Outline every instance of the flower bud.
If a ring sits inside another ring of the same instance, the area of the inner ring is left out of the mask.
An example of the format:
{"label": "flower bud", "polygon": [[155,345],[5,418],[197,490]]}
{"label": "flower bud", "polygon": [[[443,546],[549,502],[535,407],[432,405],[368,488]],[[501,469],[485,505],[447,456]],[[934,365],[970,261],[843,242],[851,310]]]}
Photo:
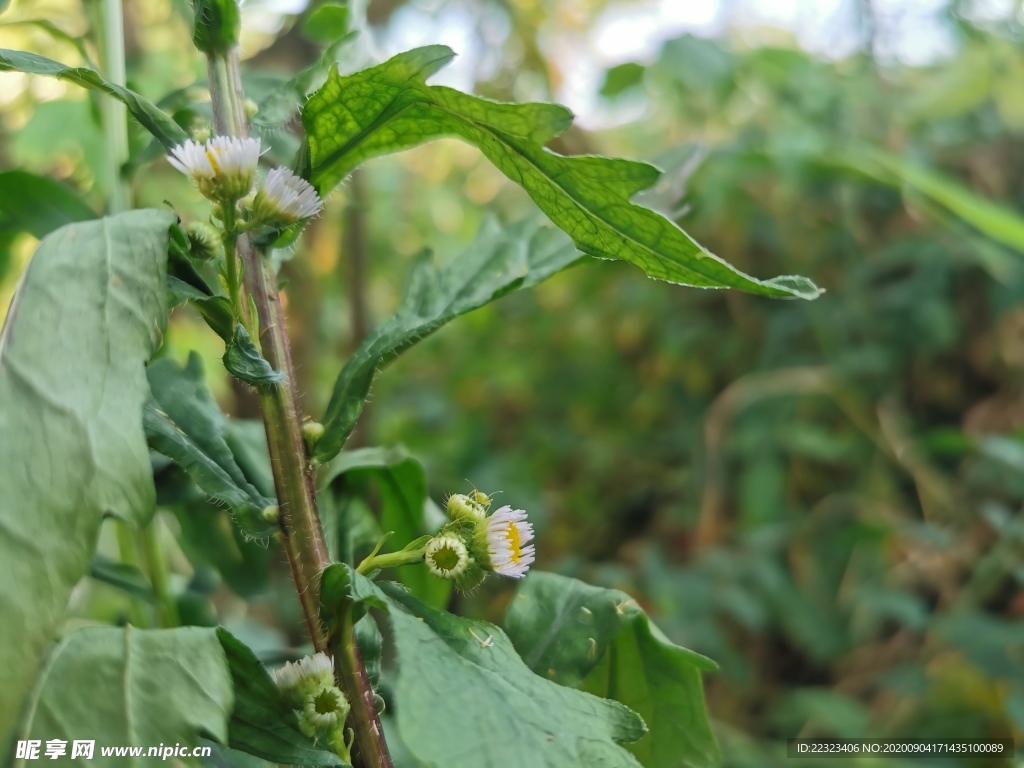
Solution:
{"label": "flower bud", "polygon": [[201,222],[192,222],[185,228],[185,233],[188,240],[189,254],[194,260],[204,261],[223,257],[223,246],[216,230],[208,224]]}
{"label": "flower bud", "polygon": [[465,544],[456,536],[449,534],[441,534],[431,539],[427,544],[424,550],[424,561],[431,573],[441,578],[448,579],[456,579],[465,572],[469,563],[469,555]]}
{"label": "flower bud", "polygon": [[304,421],[302,426],[304,439],[308,449],[311,453],[325,432],[325,428],[321,423],[308,419]]}
{"label": "flower bud", "polygon": [[446,511],[449,519],[453,521],[465,521],[476,523],[485,519],[487,510],[476,498],[463,494],[454,494],[447,500]]}
{"label": "flower bud", "polygon": [[195,23],[193,41],[197,49],[205,54],[225,54],[238,44],[241,22],[241,18],[238,0],[193,0]]}

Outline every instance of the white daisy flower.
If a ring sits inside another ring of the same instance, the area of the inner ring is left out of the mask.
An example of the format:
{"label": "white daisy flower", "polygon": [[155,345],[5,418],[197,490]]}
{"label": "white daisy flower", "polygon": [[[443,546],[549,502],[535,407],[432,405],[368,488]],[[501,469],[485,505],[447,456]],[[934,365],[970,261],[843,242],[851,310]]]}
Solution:
{"label": "white daisy flower", "polygon": [[312,185],[286,168],[280,167],[270,171],[264,184],[257,194],[253,205],[254,217],[266,225],[274,227],[282,227],[318,214],[322,208],[323,204]]}
{"label": "white daisy flower", "polygon": [[484,522],[483,529],[485,534],[491,569],[502,575],[514,578],[522,578],[535,560],[535,549],[533,545],[526,546],[534,537],[533,525],[527,521],[527,513],[523,510],[514,510],[507,505],[498,509]]}
{"label": "white daisy flower", "polygon": [[279,690],[286,693],[297,691],[316,690],[333,685],[333,668],[331,660],[326,654],[320,652],[313,656],[304,658],[296,662],[289,662],[272,673],[273,679]]}
{"label": "white daisy flower", "polygon": [[203,143],[189,140],[171,150],[168,160],[177,170],[191,177],[199,190],[204,196],[214,201],[237,200],[247,195],[251,189],[260,154],[260,140],[256,138],[244,138],[229,136],[216,136]]}
{"label": "white daisy flower", "polygon": [[465,544],[455,536],[443,534],[432,538],[427,544],[424,550],[424,560],[431,573],[441,578],[450,579],[455,579],[465,572],[469,562],[469,555]]}

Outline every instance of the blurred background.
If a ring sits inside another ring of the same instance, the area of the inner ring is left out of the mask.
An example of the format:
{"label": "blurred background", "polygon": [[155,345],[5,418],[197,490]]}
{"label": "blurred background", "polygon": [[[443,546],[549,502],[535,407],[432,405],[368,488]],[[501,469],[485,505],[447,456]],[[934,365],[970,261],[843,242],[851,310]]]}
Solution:
{"label": "blurred background", "polygon": [[[434,80],[500,100],[558,100],[574,109],[578,123],[551,146],[561,153],[601,153],[647,160],[666,170],[663,182],[641,199],[674,219],[707,248],[753,275],[806,274],[829,292],[811,304],[656,284],[629,265],[588,260],[530,292],[512,295],[451,324],[383,371],[355,439],[358,445],[404,444],[425,464],[432,499],[476,487],[529,511],[539,529],[538,566],[632,593],[674,641],[717,659],[722,670],[706,679],[709,705],[728,767],[786,765],[778,740],[791,736],[1023,737],[1024,714],[1024,223],[1013,211],[1024,211],[1024,11],[1017,0],[372,0],[359,54],[379,59],[417,45],[446,42],[461,56]],[[429,246],[442,261],[459,253],[491,212],[510,222],[532,211],[531,202],[469,146],[446,141],[368,164],[336,193],[282,273],[295,355],[308,412],[320,414],[347,353],[397,306],[411,258]],[[162,517],[185,618],[225,622],[257,648],[301,643],[302,629],[279,553],[233,538],[234,565],[219,562],[214,509],[195,517],[177,508]],[[102,210],[104,146],[95,98],[59,81],[2,72],[0,79],[0,171],[18,167],[56,179],[95,211]],[[130,85],[188,121],[203,122],[205,70],[189,44],[191,5],[183,0],[125,0]],[[321,49],[304,0],[245,2],[243,52],[252,94],[316,59]],[[16,0],[0,17],[0,44],[79,64],[91,56],[89,4],[70,0]],[[249,393],[233,387],[217,362],[223,346],[192,314],[179,308],[172,317],[165,353],[182,359],[194,348],[206,359],[207,381],[225,410],[240,420],[259,414]],[[197,195],[133,129],[136,204],[172,205],[186,218],[205,215]],[[4,310],[36,241],[0,208],[0,313]],[[83,617],[117,618],[128,610],[125,594],[99,582],[79,588],[75,609]],[[452,601],[458,612],[500,620],[511,593],[504,583]],[[288,160],[297,143],[289,125],[262,127],[274,153]],[[913,765],[1024,765],[1009,761],[930,760]]]}

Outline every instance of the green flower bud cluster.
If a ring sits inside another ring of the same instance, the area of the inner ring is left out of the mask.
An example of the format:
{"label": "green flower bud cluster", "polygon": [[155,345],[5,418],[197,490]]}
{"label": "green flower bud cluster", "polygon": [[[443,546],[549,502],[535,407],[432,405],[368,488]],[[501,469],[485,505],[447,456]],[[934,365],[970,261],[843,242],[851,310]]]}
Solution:
{"label": "green flower bud cluster", "polygon": [[343,693],[335,684],[331,660],[323,652],[314,656],[287,663],[273,673],[275,683],[287,703],[298,715],[299,728],[305,735],[318,741],[324,741],[332,750],[346,761],[350,762],[351,731],[346,733],[345,722],[351,706]]}
{"label": "green flower bud cluster", "polygon": [[446,511],[449,521],[424,547],[424,561],[430,572],[439,577],[452,580],[459,591],[470,591],[480,585],[490,572],[515,578],[521,578],[534,560],[534,546],[525,546],[533,537],[533,527],[526,520],[526,512],[505,506],[490,514],[491,497],[475,489],[471,494],[454,494],[447,500]]}

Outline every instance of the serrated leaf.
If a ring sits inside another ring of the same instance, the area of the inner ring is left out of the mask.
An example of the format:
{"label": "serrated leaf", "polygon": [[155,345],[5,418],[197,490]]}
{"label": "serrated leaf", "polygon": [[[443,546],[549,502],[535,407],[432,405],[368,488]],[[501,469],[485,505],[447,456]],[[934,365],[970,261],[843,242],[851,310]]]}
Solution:
{"label": "serrated leaf", "polygon": [[347,766],[348,764],[331,751],[319,747],[299,730],[298,719],[295,713],[282,698],[275,683],[267,671],[251,650],[223,628],[218,628],[216,632],[225,653],[234,687],[235,699],[228,730],[230,747],[278,763],[306,766]]}
{"label": "serrated leaf", "polygon": [[397,727],[401,741],[413,747],[416,763],[422,766],[480,765],[495,768],[579,768],[639,766],[634,757],[618,744],[636,740],[645,732],[641,718],[621,704],[560,686],[531,672],[516,653],[510,641],[500,629],[486,622],[462,618],[428,607],[393,583],[375,584],[344,565],[332,565],[324,572],[322,594],[325,618],[329,619],[350,600],[382,608],[390,619],[398,659],[397,676],[393,684]]}
{"label": "serrated leaf", "polygon": [[261,510],[275,502],[262,494],[249,482],[237,464],[225,438],[226,420],[204,383],[201,358],[193,351],[184,369],[171,359],[163,358],[150,365],[147,373],[152,391],[152,401],[147,405],[143,418],[147,438],[152,448],[175,461],[205,494],[229,507],[244,530],[251,536],[266,536],[275,529],[260,517]]}
{"label": "serrated leaf", "polygon": [[[149,747],[161,744],[197,745],[202,735],[227,744],[229,717],[233,702],[232,683],[224,653],[214,629],[189,627],[166,630],[141,630],[128,626],[123,628],[91,627],[72,632],[53,649],[27,707],[18,738],[42,740],[61,739],[68,742],[67,756],[61,762],[87,768],[101,762],[100,747],[115,746]],[[73,740],[95,740],[94,758],[69,760]],[[154,762],[152,757],[119,757],[116,764],[141,768]],[[17,768],[34,764],[25,760],[15,760]]]}
{"label": "serrated leaf", "polygon": [[338,453],[357,422],[377,369],[420,340],[450,321],[514,290],[535,285],[582,258],[567,237],[552,227],[542,226],[535,217],[504,227],[491,220],[486,221],[472,244],[459,256],[439,269],[434,267],[429,253],[422,254],[413,265],[402,304],[396,314],[379,327],[363,342],[343,368],[322,421],[326,431],[315,447],[312,458],[325,463]]}
{"label": "serrated leaf", "polygon": [[[388,551],[398,551],[422,535],[436,532],[428,527],[425,516],[428,493],[426,474],[421,464],[402,445],[385,448],[366,448],[342,453],[319,471],[318,480],[320,487],[335,492],[337,507],[344,507],[348,498],[357,497],[369,500],[374,489],[380,501],[379,523],[381,530],[395,534],[387,542]],[[420,599],[433,607],[445,607],[451,592],[451,582],[438,578],[421,567],[403,567],[396,570],[396,577]],[[339,531],[335,538],[345,535],[348,531]]]}
{"label": "serrated leaf", "polygon": [[168,233],[174,215],[147,209],[63,227],[43,240],[22,277],[0,335],[0,525],[0,562],[4,563],[0,586],[0,742],[13,734],[15,718],[47,645],[56,632],[73,585],[89,571],[102,518],[106,513],[142,522],[151,515],[155,500],[151,467],[140,418],[148,389],[144,366],[161,339],[167,311],[164,289]]}
{"label": "serrated leaf", "polygon": [[707,716],[700,673],[718,667],[712,660],[671,643],[651,622],[633,599],[624,592],[592,586],[577,580],[549,573],[531,572],[518,588],[505,622],[509,636],[530,669],[563,685],[578,687],[595,695],[613,698],[640,714],[648,725],[650,732],[628,747],[646,768],[714,768],[720,764],[719,752]]}
{"label": "serrated leaf", "polygon": [[274,386],[284,380],[284,376],[282,372],[274,370],[262,355],[243,326],[239,323],[235,329],[235,334],[231,341],[227,344],[225,353],[222,359],[227,371],[237,378],[258,387]]}
{"label": "serrated leaf", "polygon": [[101,92],[121,101],[136,120],[145,128],[168,150],[188,139],[188,135],[171,117],[146,98],[122,86],[112,83],[93,70],[86,67],[71,67],[36,54],[0,48],[0,71],[14,70],[31,74],[55,77],[89,89]]}
{"label": "serrated leaf", "polygon": [[541,210],[572,238],[579,249],[597,258],[623,260],[638,266],[650,277],[697,287],[738,289],[767,296],[812,299],[821,293],[807,277],[784,276],[762,281],[740,272],[699,245],[668,218],[630,202],[632,196],[656,183],[660,172],[646,163],[593,156],[564,157],[546,149],[543,145],[569,127],[573,115],[562,106],[538,103],[506,104],[475,97],[441,86],[426,86],[425,79],[449,62],[455,54],[445,46],[428,46],[397,55],[381,65],[345,77],[333,69],[326,84],[310,97],[301,115],[309,143],[309,178],[322,195],[368,158],[403,150],[441,137],[458,137],[477,147],[503,173],[524,188]]}

